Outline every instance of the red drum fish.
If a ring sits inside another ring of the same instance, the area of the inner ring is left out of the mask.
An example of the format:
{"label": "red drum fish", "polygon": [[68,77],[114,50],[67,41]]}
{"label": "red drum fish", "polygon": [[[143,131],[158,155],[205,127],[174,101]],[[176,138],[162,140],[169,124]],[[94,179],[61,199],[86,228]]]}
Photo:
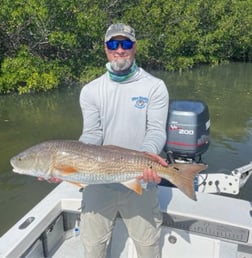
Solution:
{"label": "red drum fish", "polygon": [[97,146],[97,145],[85,144],[79,141],[67,140],[53,140],[38,144],[27,149],[14,157],[10,161],[14,172],[48,179],[52,177],[82,185],[116,183],[120,183],[140,194],[142,193],[142,187],[137,177],[143,174],[144,169],[149,167],[156,171],[159,176],[171,182],[185,194],[192,199],[196,200],[194,188],[194,178],[200,171],[204,170],[208,167],[203,164],[170,164],[166,167],[161,165],[151,153],[137,151],[110,145]]}

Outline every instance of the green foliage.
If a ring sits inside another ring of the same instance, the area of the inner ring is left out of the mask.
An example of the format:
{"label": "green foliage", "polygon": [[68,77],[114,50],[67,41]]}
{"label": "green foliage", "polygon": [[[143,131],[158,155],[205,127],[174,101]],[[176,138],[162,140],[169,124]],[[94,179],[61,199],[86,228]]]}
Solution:
{"label": "green foliage", "polygon": [[66,76],[69,68],[60,68],[57,62],[47,62],[39,57],[31,56],[27,48],[23,48],[18,52],[17,56],[5,58],[2,64],[2,75],[0,78],[0,93],[9,93],[14,91],[20,93],[27,93],[37,91],[45,91],[49,90],[58,86],[60,82],[63,75]]}
{"label": "green foliage", "polygon": [[100,76],[106,71],[105,67],[101,66],[103,67],[93,67],[89,66],[89,67],[84,68],[82,74],[80,76],[80,82],[82,83],[86,83]]}
{"label": "green foliage", "polygon": [[242,1],[222,0],[204,1],[206,0],[176,1],[157,0],[159,1],[144,0],[137,3],[135,7],[127,14],[128,20],[136,27],[139,37],[150,40],[148,55],[141,55],[141,64],[147,64],[153,68],[172,70],[191,68],[195,65],[204,63],[209,64],[217,64],[222,62],[235,60],[244,61],[251,61],[252,25],[252,2],[248,0]]}
{"label": "green foliage", "polygon": [[135,28],[137,37],[137,61],[139,65],[152,69],[179,70],[188,69],[200,64],[210,64],[214,65],[229,61],[252,61],[252,1],[248,0],[206,0],[177,1],[171,0],[131,0],[127,1],[119,0],[91,0],[2,0],[0,11],[0,93],[7,93],[15,91],[22,93],[33,91],[42,91],[57,87],[63,82],[76,81],[87,81],[103,72],[106,60],[103,47],[104,34],[109,24],[120,21],[127,23]]}

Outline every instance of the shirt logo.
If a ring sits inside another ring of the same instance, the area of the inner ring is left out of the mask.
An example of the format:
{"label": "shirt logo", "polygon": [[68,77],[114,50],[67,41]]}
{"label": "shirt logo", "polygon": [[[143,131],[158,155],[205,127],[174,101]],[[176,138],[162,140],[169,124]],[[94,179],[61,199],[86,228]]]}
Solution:
{"label": "shirt logo", "polygon": [[141,109],[145,108],[147,103],[148,103],[148,98],[146,97],[141,96],[137,97],[132,97],[132,101],[134,102],[134,106],[139,109]]}

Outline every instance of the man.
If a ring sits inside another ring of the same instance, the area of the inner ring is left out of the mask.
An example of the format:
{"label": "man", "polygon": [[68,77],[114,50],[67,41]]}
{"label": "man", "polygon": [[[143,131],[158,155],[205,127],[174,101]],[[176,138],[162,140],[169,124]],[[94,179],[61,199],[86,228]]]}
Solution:
{"label": "man", "polygon": [[[166,136],[165,131],[169,97],[167,89],[163,81],[154,77],[142,69],[138,67],[135,61],[136,47],[135,30],[127,25],[119,23],[110,25],[105,35],[105,51],[108,61],[106,65],[107,72],[98,78],[84,86],[80,95],[80,104],[83,116],[83,132],[79,140],[85,143],[101,145],[115,145],[131,149],[159,154],[165,144]],[[81,236],[87,258],[106,257],[107,247],[110,240],[117,213],[120,214],[127,228],[129,235],[134,241],[139,258],[160,258],[160,252],[158,242],[160,235],[160,228],[162,220],[157,195],[157,184],[161,180],[151,168],[146,168],[138,179],[148,183],[141,196],[120,184],[92,185],[85,187],[83,191],[83,210],[81,216]],[[168,165],[158,155],[161,165]]]}

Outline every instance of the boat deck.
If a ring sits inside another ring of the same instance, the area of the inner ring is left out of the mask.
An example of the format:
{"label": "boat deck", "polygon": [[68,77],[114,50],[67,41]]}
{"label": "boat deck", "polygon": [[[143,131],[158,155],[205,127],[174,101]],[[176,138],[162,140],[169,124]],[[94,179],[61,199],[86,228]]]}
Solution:
{"label": "boat deck", "polygon": [[[162,231],[160,245],[162,252],[162,258],[174,257],[177,258],[218,258],[252,258],[252,254],[239,251],[239,256],[237,256],[238,248],[237,244],[233,243],[225,242],[219,240],[201,236],[186,232],[181,230],[171,229],[163,226]],[[115,230],[113,234],[112,241],[107,257],[108,258],[138,258],[132,240],[128,238],[122,221],[119,219]],[[81,244],[80,235],[66,240],[57,250],[52,256],[52,258],[71,258],[73,257],[78,258],[85,257],[84,250]],[[247,250],[251,252],[251,248]]]}
{"label": "boat deck", "polygon": [[60,245],[56,252],[52,255],[52,258],[68,258],[73,257],[75,258],[84,257],[84,252],[83,248],[81,244],[81,241],[79,236],[75,237],[73,237],[64,241],[62,245]]}
{"label": "boat deck", "polygon": [[[115,228],[112,235],[112,240],[110,245],[108,248],[108,253],[107,258],[137,258],[133,242],[128,236],[126,228],[121,218],[118,217],[116,221]],[[66,238],[58,247],[57,245],[55,251],[52,251],[52,256],[50,257],[57,258],[70,258],[74,257],[77,258],[81,257],[85,257],[84,249],[81,243],[80,235],[75,236],[73,228],[64,235],[68,236]]]}
{"label": "boat deck", "polygon": [[[198,202],[193,201],[183,195],[179,190],[174,188],[159,187],[159,196],[161,208],[164,217],[160,241],[160,245],[162,252],[162,258],[172,257],[177,258],[252,258],[252,203],[236,199],[216,195],[197,193]],[[4,235],[0,239],[0,258],[9,258],[18,257],[35,258],[42,258],[46,257],[59,258],[73,258],[85,257],[84,251],[81,243],[80,236],[73,236],[75,224],[79,217],[81,201],[81,195],[76,187],[66,183],[62,183],[39,203],[19,221]],[[127,236],[127,231],[120,217],[117,220],[107,258],[137,258],[134,245],[131,239]]]}

